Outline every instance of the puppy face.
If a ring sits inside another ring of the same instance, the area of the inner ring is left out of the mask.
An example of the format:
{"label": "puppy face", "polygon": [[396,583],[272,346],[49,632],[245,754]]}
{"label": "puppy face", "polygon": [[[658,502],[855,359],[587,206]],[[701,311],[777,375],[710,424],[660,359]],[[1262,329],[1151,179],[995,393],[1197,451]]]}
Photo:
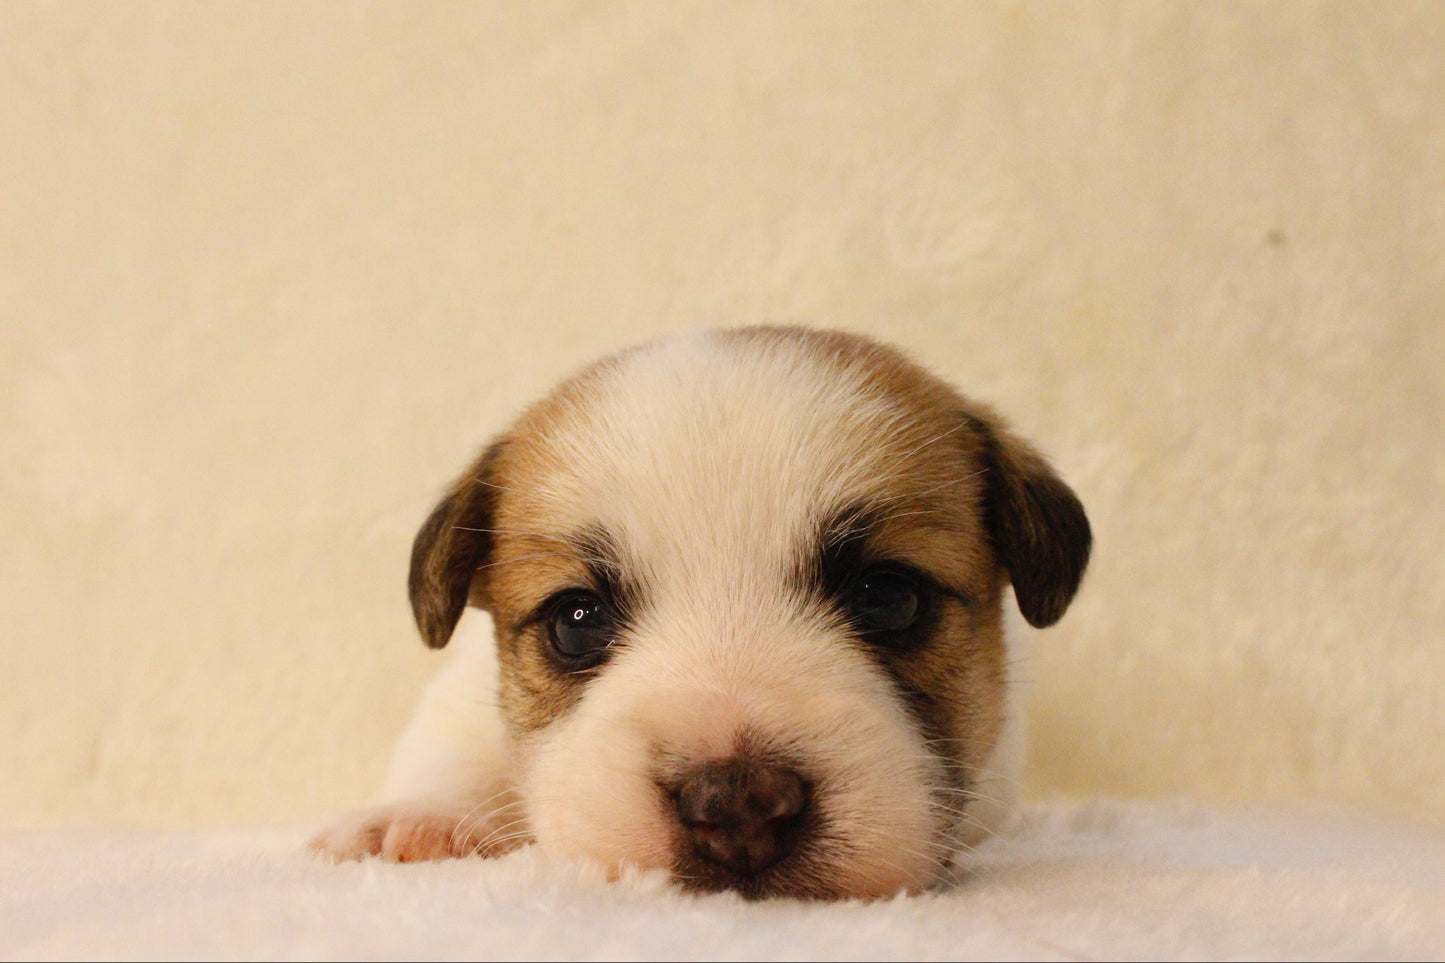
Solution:
{"label": "puppy face", "polygon": [[426,642],[443,646],[468,601],[493,614],[501,669],[500,700],[511,738],[514,780],[533,837],[544,848],[620,866],[664,867],[689,887],[757,895],[870,896],[927,886],[976,827],[978,798],[1006,724],[1007,660],[1000,606],[1009,581],[1029,621],[1046,626],[1061,616],[1081,578],[1089,550],[1089,526],[1074,494],[989,414],[888,349],[852,336],[787,329],[744,329],[683,336],[628,352],[591,367],[531,409],[453,487],[416,537],[411,580],[413,607]]}

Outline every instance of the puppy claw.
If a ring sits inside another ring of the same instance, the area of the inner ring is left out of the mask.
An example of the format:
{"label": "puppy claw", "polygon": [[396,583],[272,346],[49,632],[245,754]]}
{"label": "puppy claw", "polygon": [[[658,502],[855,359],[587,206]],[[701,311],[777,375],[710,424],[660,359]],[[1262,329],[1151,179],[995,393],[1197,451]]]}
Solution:
{"label": "puppy claw", "polygon": [[354,813],[342,818],[312,838],[307,845],[310,850],[337,863],[361,859],[370,855],[379,855],[386,825],[368,820],[369,813]]}

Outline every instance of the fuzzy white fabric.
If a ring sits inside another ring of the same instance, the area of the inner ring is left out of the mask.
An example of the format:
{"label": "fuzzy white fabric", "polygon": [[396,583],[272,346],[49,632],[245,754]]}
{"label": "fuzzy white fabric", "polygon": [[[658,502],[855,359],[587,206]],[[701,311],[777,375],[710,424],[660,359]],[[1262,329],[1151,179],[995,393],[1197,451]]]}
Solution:
{"label": "fuzzy white fabric", "polygon": [[547,863],[533,846],[504,858],[401,866],[373,861],[335,866],[303,853],[298,834],[241,830],[167,834],[44,833],[0,837],[0,959],[250,959],[820,960],[1437,959],[1445,954],[1445,837],[1352,816],[1208,808],[1191,805],[1096,804],[1030,808],[1016,834],[983,846],[975,870],[946,892],[868,903],[745,902],[732,895],[681,895],[656,873],[608,883],[580,863]]}

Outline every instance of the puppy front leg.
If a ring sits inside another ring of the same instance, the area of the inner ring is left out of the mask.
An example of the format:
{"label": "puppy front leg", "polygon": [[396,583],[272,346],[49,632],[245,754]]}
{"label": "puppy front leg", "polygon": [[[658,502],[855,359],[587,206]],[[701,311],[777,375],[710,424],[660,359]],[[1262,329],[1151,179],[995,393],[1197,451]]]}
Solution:
{"label": "puppy front leg", "polygon": [[410,724],[398,740],[377,804],[343,817],[312,839],[310,848],[339,861],[378,855],[390,861],[408,862],[470,856],[498,856],[531,841],[522,804],[511,775],[505,729],[496,703],[497,663],[489,618],[470,609],[453,636],[451,661],[428,686]]}

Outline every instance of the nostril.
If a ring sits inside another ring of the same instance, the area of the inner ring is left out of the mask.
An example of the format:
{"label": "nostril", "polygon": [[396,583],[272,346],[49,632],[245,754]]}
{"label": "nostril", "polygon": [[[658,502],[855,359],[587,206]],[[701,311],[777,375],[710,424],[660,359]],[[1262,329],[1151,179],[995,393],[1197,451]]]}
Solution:
{"label": "nostril", "polygon": [[702,765],[683,775],[676,789],[676,808],[679,819],[691,838],[695,852],[705,860],[744,875],[756,874],[781,859],[795,847],[808,806],[808,785],[795,770],[780,765],[738,759]]}

